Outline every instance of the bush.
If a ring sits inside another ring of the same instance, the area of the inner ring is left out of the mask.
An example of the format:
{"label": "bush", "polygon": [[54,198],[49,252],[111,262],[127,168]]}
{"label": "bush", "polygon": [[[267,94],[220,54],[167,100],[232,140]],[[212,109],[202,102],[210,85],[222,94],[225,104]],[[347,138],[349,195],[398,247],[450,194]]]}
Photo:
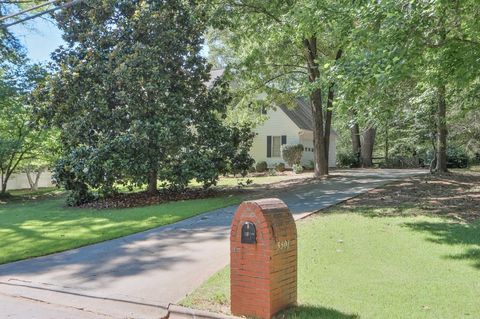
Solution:
{"label": "bush", "polygon": [[307,170],[314,170],[314,162],[315,161],[311,160],[307,163],[309,164],[304,165],[304,169]]}
{"label": "bush", "polygon": [[352,153],[339,153],[337,156],[337,163],[339,167],[349,168],[358,167],[360,166],[359,160],[358,156]]}
{"label": "bush", "polygon": [[386,162],[380,163],[380,167],[387,168],[416,168],[421,167],[425,165],[424,162],[426,161],[422,158],[416,157],[409,157],[397,155],[389,157]]}
{"label": "bush", "polygon": [[275,165],[275,167],[276,171],[280,172],[284,172],[286,168],[285,165],[285,163],[279,163]]}
{"label": "bush", "polygon": [[303,145],[302,144],[299,144],[295,145],[283,145],[282,148],[282,155],[283,159],[287,162],[289,166],[293,167],[294,164],[300,164],[300,163],[304,149]]}
{"label": "bush", "polygon": [[231,171],[234,175],[239,174],[243,177],[247,176],[248,171],[252,166],[254,163],[254,161],[249,154],[247,150],[242,150],[231,159]]}
{"label": "bush", "polygon": [[449,149],[447,152],[447,167],[450,168],[467,168],[468,166],[468,156],[466,152],[462,150],[458,149]]}
{"label": "bush", "polygon": [[297,164],[293,164],[292,168],[295,174],[299,174],[303,172],[303,167],[301,165]]}
{"label": "bush", "polygon": [[262,161],[257,163],[255,168],[257,173],[258,171],[259,173],[267,171],[268,167],[267,163],[264,161]]}

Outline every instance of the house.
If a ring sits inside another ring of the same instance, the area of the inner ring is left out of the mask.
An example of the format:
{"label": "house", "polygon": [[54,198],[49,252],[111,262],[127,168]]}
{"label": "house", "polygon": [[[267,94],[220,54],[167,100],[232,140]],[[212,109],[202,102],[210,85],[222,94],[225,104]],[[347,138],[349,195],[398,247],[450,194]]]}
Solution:
{"label": "house", "polygon": [[[301,163],[303,165],[307,165],[314,159],[313,146],[313,128],[312,113],[310,105],[304,99],[298,98],[295,108],[289,108],[285,106],[281,106],[269,109],[262,112],[267,116],[267,120],[254,129],[256,135],[254,138],[250,154],[257,163],[265,160],[270,168],[276,164],[284,161],[281,154],[281,146],[285,144],[302,144],[304,147]],[[330,136],[329,155],[329,167],[336,168],[336,148],[337,134],[333,129]]]}
{"label": "house", "polygon": [[[299,97],[296,101],[296,107],[290,108],[283,106],[268,109],[261,113],[267,116],[267,120],[253,130],[257,134],[254,138],[250,154],[257,163],[263,161],[267,162],[268,166],[272,167],[276,164],[284,161],[281,154],[281,145],[288,144],[302,144],[304,147],[301,163],[303,165],[309,165],[314,158],[313,147],[313,119],[311,108],[308,102]],[[337,134],[333,129],[330,135],[329,154],[329,161],[328,165],[332,168],[336,167],[336,148]],[[206,83],[207,87],[212,87],[215,80],[224,74],[224,68],[210,71],[210,80]]]}

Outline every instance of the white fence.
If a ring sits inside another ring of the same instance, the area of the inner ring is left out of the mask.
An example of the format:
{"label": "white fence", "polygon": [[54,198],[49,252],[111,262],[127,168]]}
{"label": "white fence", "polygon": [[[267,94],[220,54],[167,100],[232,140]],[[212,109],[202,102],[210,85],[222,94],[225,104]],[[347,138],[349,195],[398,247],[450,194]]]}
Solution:
{"label": "white fence", "polygon": [[[26,173],[16,173],[18,174],[13,174],[10,178],[7,183],[7,190],[25,189],[29,189],[30,187]],[[50,187],[54,186],[52,179],[52,174],[48,171],[42,173],[38,182],[38,187]],[[34,174],[32,174],[32,178],[35,178]]]}

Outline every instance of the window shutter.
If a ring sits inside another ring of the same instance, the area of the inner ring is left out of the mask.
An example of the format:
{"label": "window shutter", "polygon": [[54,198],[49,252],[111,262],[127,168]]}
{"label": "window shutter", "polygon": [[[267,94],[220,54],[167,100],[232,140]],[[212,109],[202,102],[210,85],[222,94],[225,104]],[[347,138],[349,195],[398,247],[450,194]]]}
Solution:
{"label": "window shutter", "polygon": [[272,136],[267,136],[267,158],[270,158],[271,157],[272,141]]}
{"label": "window shutter", "polygon": [[287,144],[287,137],[286,135],[282,135],[281,138],[281,145],[283,145]]}

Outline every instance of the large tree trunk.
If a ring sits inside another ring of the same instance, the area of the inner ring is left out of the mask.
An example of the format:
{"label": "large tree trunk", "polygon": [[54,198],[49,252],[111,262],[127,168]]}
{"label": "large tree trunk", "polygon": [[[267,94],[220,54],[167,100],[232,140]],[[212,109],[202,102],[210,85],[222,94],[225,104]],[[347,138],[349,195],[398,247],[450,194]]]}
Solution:
{"label": "large tree trunk", "polygon": [[360,159],[361,143],[360,137],[359,126],[355,118],[356,115],[354,110],[350,109],[349,112],[351,119],[354,124],[350,128],[352,144],[352,151],[354,155],[358,157],[358,159]]}
{"label": "large tree trunk", "polygon": [[327,108],[325,118],[325,124],[324,145],[325,157],[327,162],[327,166],[328,168],[329,156],[329,152],[330,140],[331,130],[332,116],[333,114],[332,109],[333,103],[334,93],[333,89],[334,83],[331,83],[329,87],[328,93]]}
{"label": "large tree trunk", "polygon": [[373,151],[376,133],[376,129],[372,127],[371,127],[367,129],[366,129],[363,134],[363,142],[361,146],[361,159],[362,167],[367,168],[372,167],[373,163],[372,164]]}
{"label": "large tree trunk", "polygon": [[1,190],[0,194],[5,195],[7,190],[8,174],[6,176],[2,171],[1,178]]}
{"label": "large tree trunk", "polygon": [[148,193],[153,194],[157,192],[157,170],[155,169],[151,170],[148,177],[148,187],[147,189]]}
{"label": "large tree trunk", "polygon": [[389,158],[389,130],[388,125],[387,123],[385,130],[385,142],[384,155],[385,163],[387,163]]}
{"label": "large tree trunk", "polygon": [[446,155],[447,147],[447,138],[448,130],[447,132],[446,113],[446,107],[445,92],[446,90],[445,85],[440,85],[437,92],[438,96],[438,101],[436,118],[437,134],[437,161],[436,172],[447,172],[447,153]]}
{"label": "large tree trunk", "polygon": [[[327,165],[328,170],[329,156],[330,140],[332,121],[333,110],[334,92],[335,83],[331,82],[328,89],[327,104],[326,116],[325,121],[325,135],[324,133],[325,146],[324,146]],[[337,61],[341,58],[342,54],[342,49],[338,49],[335,60]]]}
{"label": "large tree trunk", "polygon": [[38,169],[35,173],[35,179],[32,178],[32,171],[28,166],[26,169],[26,173],[30,188],[31,191],[37,191],[38,189],[38,183],[40,178],[43,171],[43,169],[42,168],[38,168]]}
{"label": "large tree trunk", "polygon": [[[310,96],[310,101],[313,118],[313,138],[314,150],[315,172],[315,177],[320,177],[328,175],[328,163],[325,154],[325,137],[323,120],[322,97],[321,89],[319,88],[313,90]],[[316,37],[313,36],[308,39],[304,39],[303,43],[305,51],[304,53],[308,69],[309,80],[312,84],[316,82],[320,75],[319,69],[316,62],[317,56],[317,50]]]}
{"label": "large tree trunk", "polygon": [[311,95],[311,105],[314,122],[313,142],[314,144],[315,172],[315,177],[320,177],[328,175],[328,164],[324,148],[325,146],[324,140],[323,125],[322,103],[321,100],[321,90],[315,90]]}
{"label": "large tree trunk", "polygon": [[358,123],[355,123],[351,128],[352,146],[352,150],[355,155],[357,155],[360,153],[361,147],[361,143],[360,136],[359,127]]}

